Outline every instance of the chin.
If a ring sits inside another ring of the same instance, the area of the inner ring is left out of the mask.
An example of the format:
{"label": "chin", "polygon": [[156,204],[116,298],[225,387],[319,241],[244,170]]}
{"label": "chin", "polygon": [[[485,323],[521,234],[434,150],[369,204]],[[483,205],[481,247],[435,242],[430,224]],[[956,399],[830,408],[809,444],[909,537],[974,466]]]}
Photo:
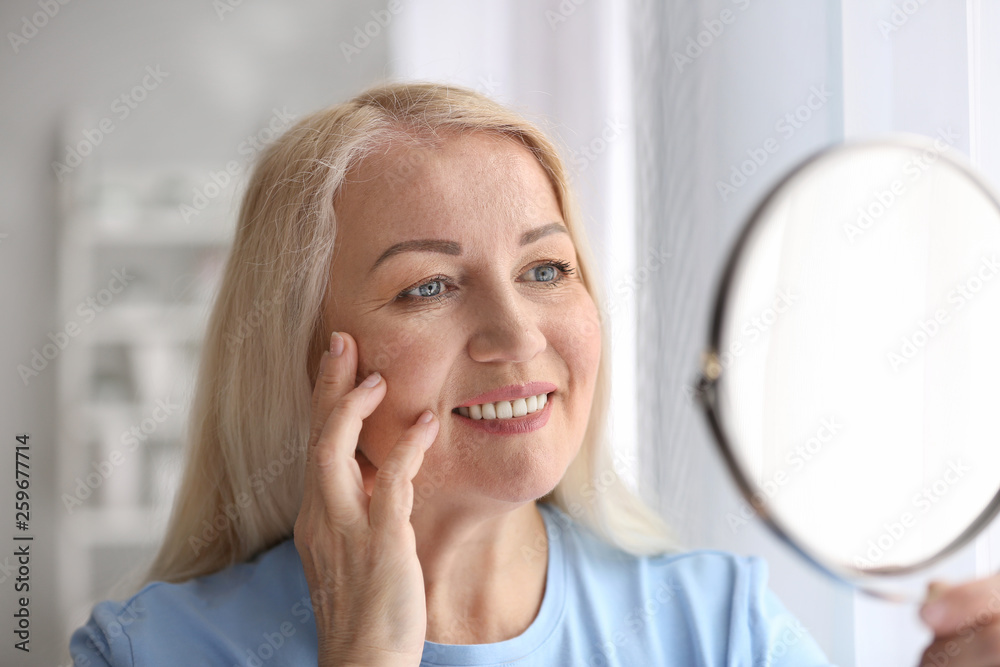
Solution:
{"label": "chin", "polygon": [[565,468],[546,461],[546,465],[511,466],[502,470],[494,469],[487,478],[476,485],[481,495],[510,503],[521,504],[533,501],[551,492],[560,481]]}
{"label": "chin", "polygon": [[415,493],[420,496],[422,490],[443,489],[458,503],[475,498],[518,504],[530,502],[551,492],[560,481],[579,449],[566,447],[548,438],[536,438],[505,447],[494,443],[443,440],[434,444],[425,456],[424,464],[414,481]]}

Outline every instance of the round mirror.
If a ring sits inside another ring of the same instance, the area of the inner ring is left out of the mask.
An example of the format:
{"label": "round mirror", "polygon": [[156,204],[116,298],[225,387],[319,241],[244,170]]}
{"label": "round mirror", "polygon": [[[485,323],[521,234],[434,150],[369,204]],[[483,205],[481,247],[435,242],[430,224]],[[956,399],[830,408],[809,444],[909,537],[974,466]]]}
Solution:
{"label": "round mirror", "polygon": [[918,572],[962,546],[989,522],[998,508],[1000,481],[1000,209],[997,198],[944,141],[908,135],[876,141],[843,144],[820,152],[793,169],[763,200],[740,235],[719,286],[708,351],[703,355],[699,396],[728,465],[747,500],[776,532],[807,558],[842,579],[883,595],[887,577]]}

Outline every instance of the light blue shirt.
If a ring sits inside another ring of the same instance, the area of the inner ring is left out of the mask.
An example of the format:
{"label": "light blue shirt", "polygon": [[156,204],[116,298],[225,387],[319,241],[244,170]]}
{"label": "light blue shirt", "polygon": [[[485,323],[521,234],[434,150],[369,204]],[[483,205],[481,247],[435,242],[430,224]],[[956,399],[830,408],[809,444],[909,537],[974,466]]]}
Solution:
{"label": "light blue shirt", "polygon": [[[671,666],[810,667],[830,664],[810,635],[766,586],[767,565],[762,559],[709,550],[651,557],[634,557],[607,544],[555,506],[539,503],[549,537],[547,581],[538,616],[520,636],[493,644],[451,645],[426,641],[421,666],[558,666]],[[317,637],[308,588],[295,545],[290,538],[249,562],[180,584],[152,582],[125,602],[104,601],[94,606],[89,622],[75,631],[69,644],[75,667],[238,666],[317,665]]]}

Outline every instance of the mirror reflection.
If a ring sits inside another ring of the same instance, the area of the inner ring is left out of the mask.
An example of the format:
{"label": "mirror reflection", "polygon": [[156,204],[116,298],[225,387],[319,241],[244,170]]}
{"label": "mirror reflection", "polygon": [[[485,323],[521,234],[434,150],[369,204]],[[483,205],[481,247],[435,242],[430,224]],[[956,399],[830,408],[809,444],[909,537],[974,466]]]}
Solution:
{"label": "mirror reflection", "polygon": [[799,547],[833,571],[849,575],[908,573],[962,544],[991,515],[1000,481],[1000,457],[995,424],[1000,395],[1000,209],[991,193],[949,150],[945,141],[910,137],[841,146],[805,163],[777,187],[756,212],[730,267],[715,327],[715,409],[754,506],[798,542]]}

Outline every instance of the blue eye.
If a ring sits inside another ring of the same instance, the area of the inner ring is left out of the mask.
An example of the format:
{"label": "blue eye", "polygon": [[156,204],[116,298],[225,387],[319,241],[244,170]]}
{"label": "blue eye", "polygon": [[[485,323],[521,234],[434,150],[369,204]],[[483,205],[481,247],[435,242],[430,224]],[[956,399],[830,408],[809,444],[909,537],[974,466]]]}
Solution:
{"label": "blue eye", "polygon": [[434,280],[429,282],[428,282],[421,285],[416,288],[418,291],[421,297],[434,297],[442,293],[443,288],[426,290],[424,288],[428,286],[435,286],[433,285],[442,286],[444,281],[438,280]]}
{"label": "blue eye", "polygon": [[[540,269],[546,270],[552,273],[552,280],[554,280],[558,277],[555,272],[555,268],[551,265],[541,265],[530,270],[529,273],[532,271],[536,271]],[[549,280],[541,279],[537,282],[549,282]]]}
{"label": "blue eye", "polygon": [[[396,300],[418,304],[439,302],[449,298],[455,290],[445,290],[449,282],[446,276],[438,275],[408,288],[397,295]],[[569,263],[562,261],[550,261],[531,268],[527,273],[545,270],[538,279],[526,281],[537,283],[548,288],[557,286],[576,270]]]}
{"label": "blue eye", "polygon": [[[447,298],[449,293],[444,291],[447,278],[443,276],[436,276],[431,279],[408,288],[397,295],[396,300],[400,301],[423,302],[436,302]],[[433,286],[438,286],[437,290]]]}
{"label": "blue eye", "polygon": [[[552,280],[538,280],[529,282],[538,282],[550,287],[556,286],[564,280],[568,276],[574,273],[575,269],[568,263],[563,261],[551,261],[538,265],[529,270],[529,273],[541,269],[548,269],[547,275],[551,275]],[[558,274],[552,271],[553,268],[558,270]]]}

